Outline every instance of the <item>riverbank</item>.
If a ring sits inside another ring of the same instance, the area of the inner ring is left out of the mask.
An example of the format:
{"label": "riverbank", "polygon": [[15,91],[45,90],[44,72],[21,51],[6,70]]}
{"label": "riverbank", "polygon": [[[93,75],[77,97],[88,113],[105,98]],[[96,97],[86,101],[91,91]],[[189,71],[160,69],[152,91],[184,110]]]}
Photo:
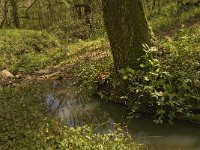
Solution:
{"label": "riverbank", "polygon": [[[78,71],[78,75],[82,82],[81,86],[83,90],[87,91],[96,92],[102,99],[113,100],[116,102],[125,104],[134,111],[149,110],[155,114],[155,123],[171,122],[175,119],[179,118],[194,122],[199,123],[198,115],[199,113],[199,99],[200,101],[199,84],[200,79],[199,72],[199,40],[200,30],[199,21],[186,26],[184,25],[172,33],[165,33],[162,38],[157,39],[157,43],[155,47],[151,48],[147,48],[147,54],[145,57],[141,66],[141,70],[137,71],[130,68],[126,68],[119,71],[119,77],[115,80],[112,73],[112,59],[106,58],[99,61],[89,61],[82,65],[81,66]],[[128,83],[125,88],[122,89],[123,82]]]}
{"label": "riverbank", "polygon": [[[51,53],[55,53],[58,52],[57,56],[59,56],[64,53],[63,57],[57,59],[56,64],[52,59],[52,64],[48,64],[35,70],[34,67],[34,62],[32,62],[23,68],[23,66],[16,67],[19,71],[14,71],[14,77],[6,80],[2,80],[2,85],[8,85],[13,83],[30,82],[35,79],[40,80],[55,79],[57,80],[76,78],[79,80],[80,88],[81,91],[93,94],[97,92],[100,97],[109,99],[109,96],[105,95],[111,95],[110,99],[119,99],[119,101],[123,103],[127,101],[125,95],[117,95],[113,89],[110,89],[104,86],[111,79],[112,67],[113,67],[111,55],[109,49],[110,49],[107,39],[102,38],[91,41],[80,41],[76,43],[70,44],[67,46],[65,46],[67,50],[61,51],[61,54],[57,50],[54,52],[51,49]],[[155,54],[158,55],[153,59],[157,61],[162,68],[158,68],[164,73],[168,73],[172,75],[177,77],[173,82],[180,80],[179,91],[183,93],[185,92],[187,93],[186,97],[190,96],[188,95],[188,90],[194,92],[191,96],[194,97],[190,104],[189,101],[182,103],[188,107],[189,105],[193,105],[192,111],[199,112],[199,108],[195,106],[199,106],[198,97],[199,97],[198,90],[198,85],[199,78],[198,69],[199,59],[198,61],[199,49],[199,23],[197,22],[188,27],[182,26],[182,28],[178,30],[172,35],[164,34],[163,38],[159,40],[159,53]],[[146,84],[149,86],[153,86],[148,84],[149,76],[145,72],[146,76],[142,75],[141,76],[146,83],[141,83],[140,85]],[[172,90],[169,94],[174,95],[176,102],[176,92],[173,93],[173,87],[170,82],[169,86],[171,86]],[[26,68],[30,68],[30,72],[24,72],[20,70],[26,70]],[[174,109],[176,106],[175,102],[170,104]],[[191,111],[188,118],[193,118]],[[198,115],[195,115],[195,120],[198,120]],[[122,72],[122,77],[127,75]],[[178,107],[177,111],[183,111],[178,109],[183,107]],[[195,86],[191,87],[193,83],[195,83]],[[35,55],[39,58],[40,54]],[[167,81],[169,77],[165,76]],[[51,54],[48,58],[52,58]],[[187,59],[187,63],[183,62]],[[8,70],[12,70],[12,66]],[[148,71],[156,71],[156,69]],[[180,93],[182,97],[185,96]],[[23,62],[24,60],[20,58]],[[161,95],[157,97],[162,97]],[[165,79],[162,79],[160,82]],[[105,91],[110,90],[112,91]]]}
{"label": "riverbank", "polygon": [[[5,34],[4,38],[0,38],[5,42],[9,39],[5,36],[17,38],[17,40],[15,44],[22,48],[22,50],[28,47],[27,51],[23,51],[19,48],[13,49],[13,51],[6,47],[7,44],[0,45],[3,54],[0,60],[2,60],[1,69],[6,69],[1,72],[0,91],[0,101],[1,105],[0,112],[0,150],[13,149],[82,149],[142,149],[140,144],[136,143],[121,131],[112,132],[108,134],[101,134],[93,133],[92,129],[88,127],[70,128],[52,116],[51,113],[47,112],[47,107],[44,103],[43,90],[37,87],[38,80],[60,80],[65,79],[71,81],[77,81],[77,75],[76,71],[82,63],[75,60],[80,59],[75,57],[75,53],[69,50],[67,55],[65,50],[60,49],[59,44],[57,45],[53,44],[54,49],[44,48],[47,47],[42,45],[39,52],[35,51],[34,43],[40,43],[41,39],[36,38],[32,45],[25,40],[22,46],[20,41],[24,39],[22,33],[26,32],[27,34],[25,35],[28,40],[32,38],[33,34],[36,37],[44,34],[40,32],[30,31],[31,35],[26,31],[6,30],[10,34]],[[45,37],[44,38],[47,43],[50,42],[48,33],[44,33]],[[83,51],[83,56],[80,55],[76,57],[83,57],[85,61],[86,55]],[[72,44],[73,50],[77,50]],[[84,46],[80,42],[80,47]],[[16,54],[20,51],[21,55]],[[8,56],[12,56],[11,60]],[[26,36],[32,36],[30,38]],[[60,57],[61,53],[63,57]],[[7,36],[12,35],[14,36]]]}
{"label": "riverbank", "polygon": [[0,101],[1,105],[0,114],[0,147],[2,150],[11,149],[76,149],[112,149],[114,146],[114,149],[139,149],[140,145],[132,143],[132,141],[128,142],[129,138],[125,136],[121,131],[117,132],[113,132],[109,134],[97,134],[93,133],[92,129],[88,127],[76,128],[70,128],[54,118],[47,110],[42,92],[42,89],[37,87],[38,85],[36,80],[34,83],[27,85],[13,86],[0,88]]}

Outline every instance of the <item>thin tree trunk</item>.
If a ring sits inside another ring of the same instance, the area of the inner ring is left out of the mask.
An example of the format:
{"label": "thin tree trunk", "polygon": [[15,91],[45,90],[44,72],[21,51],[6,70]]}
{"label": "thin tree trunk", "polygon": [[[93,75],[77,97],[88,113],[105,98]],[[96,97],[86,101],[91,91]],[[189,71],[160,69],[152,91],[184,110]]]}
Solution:
{"label": "thin tree trunk", "polygon": [[9,1],[5,0],[4,3],[2,3],[0,2],[3,15],[3,19],[1,23],[0,24],[0,28],[5,27],[3,26],[7,25],[7,21],[8,17],[7,19],[8,9],[8,5],[7,7],[8,2]]}
{"label": "thin tree trunk", "polygon": [[17,3],[18,5],[18,0],[10,0],[10,1],[12,8],[12,12],[14,24],[15,24],[16,28],[20,28],[20,24],[18,11],[18,7]]}

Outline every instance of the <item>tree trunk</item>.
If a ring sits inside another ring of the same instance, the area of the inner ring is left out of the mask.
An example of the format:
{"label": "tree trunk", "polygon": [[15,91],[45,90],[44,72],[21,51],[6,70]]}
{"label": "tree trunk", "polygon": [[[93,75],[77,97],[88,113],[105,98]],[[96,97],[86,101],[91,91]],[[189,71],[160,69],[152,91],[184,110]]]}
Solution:
{"label": "tree trunk", "polygon": [[151,43],[148,25],[147,22],[144,12],[143,5],[141,0],[103,0],[103,5],[104,19],[107,32],[110,42],[112,52],[114,61],[114,65],[116,70],[126,67],[130,67],[134,69],[139,69],[140,62],[137,60],[145,53],[143,48],[143,44],[145,44],[150,45]]}
{"label": "tree trunk", "polygon": [[17,3],[18,0],[10,0],[11,6],[12,6],[12,10],[13,20],[16,27],[16,28],[20,28],[20,24],[18,10],[18,4],[17,6],[18,1]]}
{"label": "tree trunk", "polygon": [[8,1],[6,0],[2,2],[0,2],[1,8],[0,8],[2,12],[3,18],[0,24],[0,28],[5,27],[3,26],[7,26],[8,14]]}

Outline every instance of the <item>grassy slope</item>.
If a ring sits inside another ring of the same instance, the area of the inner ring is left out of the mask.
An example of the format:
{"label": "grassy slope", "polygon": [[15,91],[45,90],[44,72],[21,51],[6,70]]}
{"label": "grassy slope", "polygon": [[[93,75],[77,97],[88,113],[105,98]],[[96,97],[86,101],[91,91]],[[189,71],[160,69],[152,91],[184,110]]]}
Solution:
{"label": "grassy slope", "polygon": [[[42,104],[43,100],[41,94],[40,88],[37,87],[37,83],[34,85],[26,85],[18,87],[13,85],[7,87],[0,85],[0,101],[1,105],[0,110],[0,150],[13,149],[87,149],[139,149],[139,146],[131,142],[133,141],[127,142],[130,138],[124,137],[123,133],[111,133],[108,135],[93,134],[91,129],[87,128],[85,130],[81,128],[75,129],[71,129],[65,126],[48,114],[45,110],[45,106]],[[98,56],[101,50],[101,44],[105,40],[97,40],[94,45],[93,42],[84,43],[82,42],[76,45],[69,45],[68,58],[66,60],[66,51],[62,49],[58,41],[52,36],[46,33],[36,31],[24,30],[4,30],[0,32],[0,50],[2,55],[0,57],[0,65],[1,69],[7,69],[16,73],[21,73],[21,69],[26,73],[33,72],[42,68],[56,65],[63,66],[69,63],[74,64],[78,61],[81,63],[88,59],[87,56],[89,52],[87,50],[89,46],[91,48],[92,56]],[[85,47],[85,51],[81,48]]]}
{"label": "grassy slope", "polygon": [[0,54],[1,52],[0,61],[0,70],[5,69],[7,69],[11,71],[16,73],[21,71],[26,73],[28,72],[30,73],[50,65],[54,65],[56,64],[63,59],[66,59],[66,50],[62,48],[58,40],[53,36],[45,32],[40,31],[26,30],[16,30],[2,29],[4,30],[0,30]]}

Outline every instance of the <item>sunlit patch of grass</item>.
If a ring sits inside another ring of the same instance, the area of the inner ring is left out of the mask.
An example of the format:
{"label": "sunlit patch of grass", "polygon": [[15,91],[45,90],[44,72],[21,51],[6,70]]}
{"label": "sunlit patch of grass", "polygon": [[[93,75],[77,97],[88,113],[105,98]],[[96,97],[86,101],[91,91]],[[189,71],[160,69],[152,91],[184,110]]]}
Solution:
{"label": "sunlit patch of grass", "polygon": [[80,63],[89,62],[91,60],[97,60],[106,57],[111,57],[110,49],[109,45],[108,40],[104,39],[105,38],[102,38],[85,42],[81,41],[77,43],[71,44],[68,47],[68,54],[69,58],[68,62],[71,63],[76,63],[76,62]]}
{"label": "sunlit patch of grass", "polygon": [[110,73],[110,71],[113,66],[113,62],[109,44],[108,40],[104,38],[99,38],[99,39],[87,41],[80,41],[76,43],[70,44],[68,47],[68,53],[69,59],[63,64],[74,64],[79,66],[76,69],[76,73],[81,84],[80,86],[80,90],[85,92],[88,94],[93,94],[97,89],[98,82],[100,82],[104,80],[106,78],[102,79],[100,78],[104,76],[108,77]]}

